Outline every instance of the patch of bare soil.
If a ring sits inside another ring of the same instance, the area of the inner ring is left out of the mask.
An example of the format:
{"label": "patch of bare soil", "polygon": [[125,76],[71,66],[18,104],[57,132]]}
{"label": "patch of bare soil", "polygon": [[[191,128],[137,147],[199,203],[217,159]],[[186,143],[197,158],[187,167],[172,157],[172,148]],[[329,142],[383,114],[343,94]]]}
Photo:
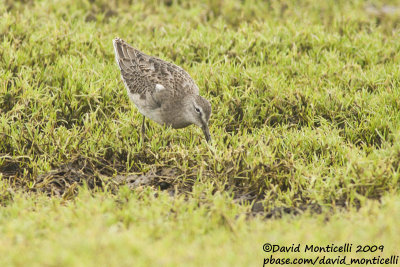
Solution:
{"label": "patch of bare soil", "polygon": [[176,184],[178,179],[180,175],[178,170],[173,168],[162,167],[156,168],[158,167],[153,167],[146,173],[136,174],[122,175],[118,175],[114,178],[114,182],[115,182],[119,185],[125,184],[132,189],[148,186],[162,190],[168,190],[169,193],[173,195],[176,189],[175,190],[174,184]]}
{"label": "patch of bare soil", "polygon": [[61,196],[64,198],[69,198],[75,195],[78,189],[78,185],[86,184],[91,189],[98,187],[102,187],[108,183],[101,178],[101,170],[97,171],[94,163],[83,158],[80,157],[55,169],[47,173],[38,176],[35,180],[34,190],[47,193],[50,195]]}
{"label": "patch of bare soil", "polygon": [[[297,207],[277,207],[273,209],[268,212],[264,213],[264,217],[268,219],[273,219],[280,218],[284,215],[300,215],[306,212],[308,212],[314,214],[321,214],[322,212],[322,207],[318,204],[304,204]],[[253,209],[252,210],[254,213]]]}
{"label": "patch of bare soil", "polygon": [[[25,162],[15,162],[7,161],[0,167],[0,171],[4,178],[8,179],[12,187],[33,192],[43,192],[51,196],[61,197],[64,199],[73,199],[77,194],[80,186],[84,185],[93,190],[107,190],[113,192],[117,192],[118,188],[123,185],[127,185],[132,190],[149,187],[160,190],[166,190],[172,197],[176,194],[186,194],[192,191],[192,187],[197,176],[195,168],[189,173],[183,173],[180,169],[163,166],[153,166],[145,173],[136,173],[124,174],[124,166],[111,163],[103,159],[95,159],[80,156],[63,165],[47,173],[42,174],[31,180],[27,179],[21,179],[24,171]],[[258,215],[268,219],[279,218],[286,214],[294,215],[298,215],[307,211],[313,213],[322,213],[322,207],[316,204],[307,204],[306,199],[300,206],[294,207],[277,207],[267,210],[262,203],[263,195],[258,194],[260,188],[240,188],[242,187],[227,184],[225,189],[234,193],[234,202],[239,204],[248,203],[253,203],[249,216],[254,216]],[[5,200],[9,201],[8,196]]]}
{"label": "patch of bare soil", "polygon": [[78,186],[85,185],[90,189],[105,189],[115,193],[120,185],[126,185],[132,189],[148,186],[162,190],[168,190],[171,194],[174,193],[174,184],[177,183],[179,176],[178,170],[172,168],[160,167],[153,167],[147,173],[143,173],[122,175],[115,175],[119,169],[122,174],[125,166],[116,166],[104,160],[99,160],[87,159],[82,157],[78,157],[72,161],[57,168],[47,173],[40,175],[35,179],[35,183],[32,189],[37,191],[44,192],[52,196],[57,196],[65,198],[71,198],[78,193]]}

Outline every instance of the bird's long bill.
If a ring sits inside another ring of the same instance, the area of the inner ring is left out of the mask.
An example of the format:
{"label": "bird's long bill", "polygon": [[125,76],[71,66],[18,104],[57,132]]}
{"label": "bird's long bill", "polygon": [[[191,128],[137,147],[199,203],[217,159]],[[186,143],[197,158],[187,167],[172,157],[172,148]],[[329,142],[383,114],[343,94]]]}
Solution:
{"label": "bird's long bill", "polygon": [[202,130],[205,136],[207,142],[210,142],[211,140],[211,136],[209,130],[209,128],[207,124],[206,124],[202,126]]}

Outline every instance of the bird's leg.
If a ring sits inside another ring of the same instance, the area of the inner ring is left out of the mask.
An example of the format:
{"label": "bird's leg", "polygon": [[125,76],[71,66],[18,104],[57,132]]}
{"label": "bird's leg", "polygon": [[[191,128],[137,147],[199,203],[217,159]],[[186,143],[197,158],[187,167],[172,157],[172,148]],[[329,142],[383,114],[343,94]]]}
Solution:
{"label": "bird's leg", "polygon": [[144,144],[145,138],[145,130],[146,132],[145,123],[145,116],[143,116],[142,126],[141,131],[141,135],[143,144]]}

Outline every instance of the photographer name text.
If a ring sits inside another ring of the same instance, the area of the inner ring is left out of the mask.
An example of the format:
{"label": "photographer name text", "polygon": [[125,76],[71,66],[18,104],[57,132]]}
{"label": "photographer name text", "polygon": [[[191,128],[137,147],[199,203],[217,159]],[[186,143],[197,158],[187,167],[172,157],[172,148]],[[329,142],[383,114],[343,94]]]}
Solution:
{"label": "photographer name text", "polygon": [[312,252],[319,253],[323,252],[328,253],[348,253],[353,252],[353,248],[354,249],[356,253],[379,252],[384,252],[384,245],[358,245],[353,247],[353,244],[347,243],[340,245],[331,244],[323,246],[320,246],[312,244],[309,245],[307,244],[303,246],[300,244],[293,244],[290,246],[279,245],[275,244],[265,243],[263,246],[263,250],[266,252],[285,252],[289,253],[300,252]]}

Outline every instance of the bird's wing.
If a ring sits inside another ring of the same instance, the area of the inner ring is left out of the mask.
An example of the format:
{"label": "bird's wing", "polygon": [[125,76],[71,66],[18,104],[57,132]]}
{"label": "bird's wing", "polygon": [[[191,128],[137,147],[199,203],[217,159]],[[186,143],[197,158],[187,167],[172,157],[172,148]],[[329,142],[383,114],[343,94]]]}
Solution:
{"label": "bird's wing", "polygon": [[199,94],[199,89],[193,80],[187,72],[178,66],[155,57],[149,56],[127,44],[126,42],[121,39],[117,38],[113,40],[116,55],[116,59],[120,67],[122,76],[124,79],[128,79],[135,81],[138,79],[142,80],[142,78],[132,77],[138,75],[144,77],[146,85],[150,85],[153,89],[158,84],[169,90],[172,90],[174,94],[185,94],[189,93],[194,94]]}
{"label": "bird's wing", "polygon": [[150,80],[146,74],[142,72],[136,60],[136,57],[133,51],[120,39],[116,38],[113,42],[115,53],[115,57],[118,65],[120,69],[122,78],[125,84],[129,91],[133,94],[139,94],[144,95],[155,88],[155,83]]}

